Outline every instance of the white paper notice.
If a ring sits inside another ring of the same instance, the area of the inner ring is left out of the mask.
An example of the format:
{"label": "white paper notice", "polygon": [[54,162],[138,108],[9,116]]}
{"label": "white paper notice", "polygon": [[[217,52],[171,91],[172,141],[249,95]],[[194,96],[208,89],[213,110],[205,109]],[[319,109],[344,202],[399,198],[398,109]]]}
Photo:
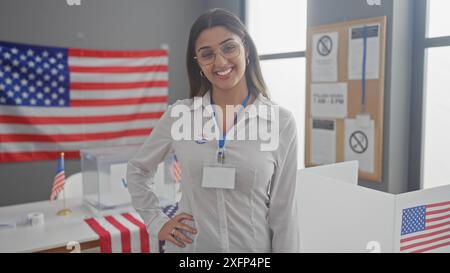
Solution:
{"label": "white paper notice", "polygon": [[332,164],[336,162],[336,132],[335,125],[336,125],[334,120],[323,120],[313,119],[312,122],[311,147],[311,163],[319,165],[326,164]]}
{"label": "white paper notice", "polygon": [[338,64],[337,60],[338,52],[338,32],[333,32],[331,33],[325,33],[317,34],[313,35],[312,54],[312,82],[338,82]]}
{"label": "white paper notice", "polygon": [[[349,47],[348,76],[350,80],[362,80],[364,46],[364,26],[359,26],[357,27],[350,28],[349,33]],[[379,79],[380,61],[380,24],[376,25],[371,25],[367,26],[367,37],[366,60],[366,79]]]}
{"label": "white paper notice", "polygon": [[328,118],[347,118],[347,91],[348,87],[346,83],[338,83],[336,84],[311,84],[311,116],[315,117]]}
{"label": "white paper notice", "polygon": [[374,173],[374,148],[375,125],[373,120],[370,121],[370,126],[362,128],[357,126],[355,119],[345,119],[345,147],[344,156],[346,161],[358,160],[359,162],[360,171],[362,171],[370,173]]}

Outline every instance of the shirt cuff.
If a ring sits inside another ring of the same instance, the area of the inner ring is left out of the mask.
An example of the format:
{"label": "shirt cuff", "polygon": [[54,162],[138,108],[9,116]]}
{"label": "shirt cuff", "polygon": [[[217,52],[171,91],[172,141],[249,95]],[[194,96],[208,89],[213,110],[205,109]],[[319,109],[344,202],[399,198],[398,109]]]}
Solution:
{"label": "shirt cuff", "polygon": [[166,223],[170,220],[170,218],[162,212],[154,219],[148,224],[147,229],[147,230],[149,234],[150,244],[150,248],[152,253],[159,253],[159,243],[158,234],[161,229],[164,225]]}

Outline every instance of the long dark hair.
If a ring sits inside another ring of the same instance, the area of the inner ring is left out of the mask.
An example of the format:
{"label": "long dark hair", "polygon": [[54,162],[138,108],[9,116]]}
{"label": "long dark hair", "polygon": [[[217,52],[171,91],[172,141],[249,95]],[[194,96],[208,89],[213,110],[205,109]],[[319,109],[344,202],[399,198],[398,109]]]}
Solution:
{"label": "long dark hair", "polygon": [[248,53],[248,62],[245,74],[248,88],[256,95],[259,93],[268,98],[267,88],[263,79],[259,62],[259,59],[256,47],[245,26],[237,16],[230,12],[223,9],[212,9],[197,18],[191,29],[188,43],[187,54],[187,66],[190,88],[190,92],[189,97],[192,98],[196,96],[203,96],[207,91],[212,90],[212,85],[206,77],[201,77],[200,73],[201,69],[194,57],[196,56],[195,51],[195,44],[198,37],[203,30],[219,26],[224,27],[240,37]]}

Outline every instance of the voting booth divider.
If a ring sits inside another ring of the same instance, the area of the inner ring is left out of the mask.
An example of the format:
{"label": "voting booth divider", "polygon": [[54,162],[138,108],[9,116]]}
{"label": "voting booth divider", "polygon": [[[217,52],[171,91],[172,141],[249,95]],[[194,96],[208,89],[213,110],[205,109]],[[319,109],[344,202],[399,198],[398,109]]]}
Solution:
{"label": "voting booth divider", "polygon": [[300,170],[298,174],[298,200],[300,228],[300,240],[301,252],[355,252],[359,253],[380,252],[384,253],[411,252],[440,252],[450,253],[450,185],[446,186],[396,195],[358,186],[358,161],[354,161]]}

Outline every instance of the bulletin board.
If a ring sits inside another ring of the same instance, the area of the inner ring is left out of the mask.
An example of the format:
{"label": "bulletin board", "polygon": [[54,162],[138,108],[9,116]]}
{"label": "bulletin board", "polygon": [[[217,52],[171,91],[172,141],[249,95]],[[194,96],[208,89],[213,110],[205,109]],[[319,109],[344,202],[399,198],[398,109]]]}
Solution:
{"label": "bulletin board", "polygon": [[386,28],[387,20],[385,16],[373,18],[319,26],[308,29],[306,83],[305,166],[310,167],[348,161],[359,160],[359,178],[375,182],[381,182],[382,178],[384,94],[385,76]]}

